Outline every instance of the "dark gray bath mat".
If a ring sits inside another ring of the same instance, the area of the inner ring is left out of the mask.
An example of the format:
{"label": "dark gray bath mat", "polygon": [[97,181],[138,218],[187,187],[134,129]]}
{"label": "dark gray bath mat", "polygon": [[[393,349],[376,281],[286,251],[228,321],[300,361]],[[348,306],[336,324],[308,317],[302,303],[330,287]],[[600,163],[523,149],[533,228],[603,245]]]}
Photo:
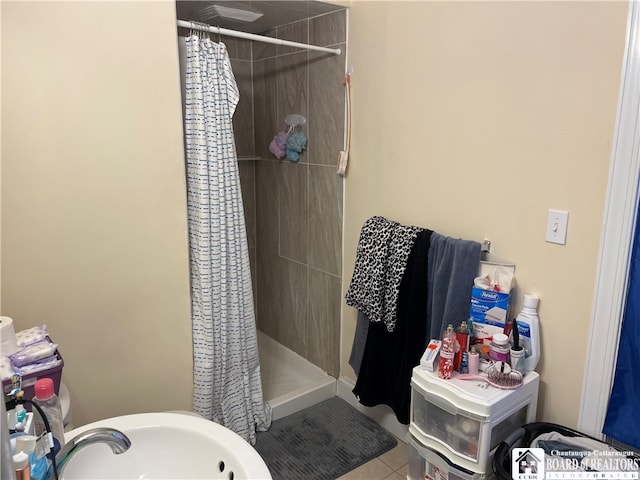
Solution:
{"label": "dark gray bath mat", "polygon": [[274,421],[269,431],[258,433],[255,447],[269,468],[274,480],[333,480],[397,446],[397,440],[376,423],[338,397],[334,397],[284,418]]}

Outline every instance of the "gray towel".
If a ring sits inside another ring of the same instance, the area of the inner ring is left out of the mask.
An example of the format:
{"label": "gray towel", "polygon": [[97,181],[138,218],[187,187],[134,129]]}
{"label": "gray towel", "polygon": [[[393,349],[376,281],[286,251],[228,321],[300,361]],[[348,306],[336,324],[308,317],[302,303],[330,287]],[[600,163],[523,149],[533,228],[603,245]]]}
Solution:
{"label": "gray towel", "polygon": [[363,356],[365,348],[369,325],[370,321],[365,314],[358,310],[356,328],[353,341],[352,348],[349,360],[349,364],[357,375],[359,375]]}
{"label": "gray towel", "polygon": [[427,317],[431,319],[430,339],[440,339],[444,328],[450,323],[456,327],[464,320],[468,320],[470,309],[471,291],[474,279],[478,275],[481,250],[481,244],[477,242],[446,237],[434,232],[431,237],[427,272],[428,278]]}

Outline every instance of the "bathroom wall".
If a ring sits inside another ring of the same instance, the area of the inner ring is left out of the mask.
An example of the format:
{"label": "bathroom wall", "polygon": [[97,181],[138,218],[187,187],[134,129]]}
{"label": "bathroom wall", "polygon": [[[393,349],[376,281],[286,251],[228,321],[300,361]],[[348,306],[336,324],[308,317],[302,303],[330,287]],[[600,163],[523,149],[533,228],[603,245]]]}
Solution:
{"label": "bathroom wall", "polygon": [[[524,292],[541,296],[539,312],[542,332],[541,386],[538,417],[543,420],[575,427],[579,409],[599,247],[625,36],[628,2],[352,2],[349,17],[349,63],[354,65],[352,153],[345,189],[344,291],[351,277],[360,227],[366,219],[376,213],[406,223],[430,227],[443,234],[473,240],[492,239],[492,252],[515,262],[518,288],[514,304],[518,310]],[[547,209],[570,211],[566,246],[545,243]],[[356,310],[343,305],[342,374],[355,378],[347,361],[356,321]]]}
{"label": "bathroom wall", "polygon": [[65,361],[63,380],[70,390],[75,425],[128,412],[191,409],[193,385],[185,185],[181,110],[174,3],[170,1],[138,2],[6,2],[2,2],[2,194],[1,203],[2,241],[2,315],[12,316],[18,329],[45,324]]}
{"label": "bathroom wall", "polygon": [[[343,48],[340,56],[259,43],[253,45],[255,152],[260,158],[255,165],[256,238],[257,262],[257,323],[262,331],[336,377],[339,372],[339,349],[342,266],[342,250],[343,179],[336,174],[336,160],[339,151],[343,149],[345,107],[343,82],[345,69],[346,15],[345,10],[283,26],[265,34],[287,40]],[[269,143],[277,132],[285,128],[284,117],[293,113],[303,114],[308,121],[303,130],[309,137],[308,147],[298,163],[276,159],[268,150]]]}

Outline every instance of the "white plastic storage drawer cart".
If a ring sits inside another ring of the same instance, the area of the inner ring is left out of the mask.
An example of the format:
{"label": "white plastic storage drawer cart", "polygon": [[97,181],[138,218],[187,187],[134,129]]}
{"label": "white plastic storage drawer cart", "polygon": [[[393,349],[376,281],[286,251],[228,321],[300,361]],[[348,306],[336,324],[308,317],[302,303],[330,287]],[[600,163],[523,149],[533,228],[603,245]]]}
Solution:
{"label": "white plastic storage drawer cart", "polygon": [[449,380],[440,379],[435,372],[429,372],[419,366],[413,369],[412,381],[411,415],[409,429],[410,434],[417,443],[447,459],[449,463],[475,475],[467,478],[479,479],[487,478],[491,472],[491,458],[496,446],[518,427],[535,421],[539,381],[539,375],[535,372],[531,372],[526,375],[522,386],[514,390],[504,390],[496,388],[480,380],[461,380],[455,377]]}

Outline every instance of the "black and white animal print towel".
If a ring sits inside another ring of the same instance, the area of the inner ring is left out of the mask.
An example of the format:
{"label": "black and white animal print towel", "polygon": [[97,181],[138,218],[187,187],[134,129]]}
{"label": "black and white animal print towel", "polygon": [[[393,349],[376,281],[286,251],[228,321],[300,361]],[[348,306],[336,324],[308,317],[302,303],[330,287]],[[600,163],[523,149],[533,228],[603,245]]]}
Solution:
{"label": "black and white animal print towel", "polygon": [[389,332],[393,331],[396,323],[397,301],[399,288],[407,263],[408,258],[418,233],[424,229],[419,227],[407,226],[386,219],[380,216],[374,216],[367,220],[362,227],[356,253],[356,257],[353,276],[345,297],[347,305],[354,307],[364,314],[373,322],[383,322]]}

